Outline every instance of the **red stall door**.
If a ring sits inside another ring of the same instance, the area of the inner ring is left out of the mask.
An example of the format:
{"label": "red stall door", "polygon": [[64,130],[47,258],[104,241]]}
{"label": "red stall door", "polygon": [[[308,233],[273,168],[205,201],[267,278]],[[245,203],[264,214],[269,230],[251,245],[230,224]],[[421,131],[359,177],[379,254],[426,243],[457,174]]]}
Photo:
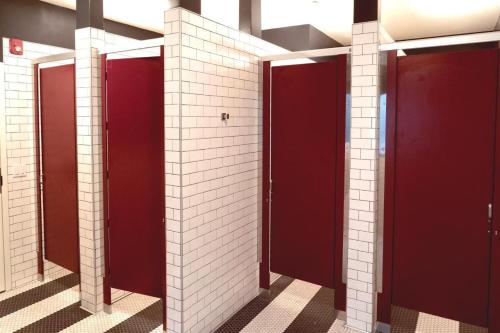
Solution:
{"label": "red stall door", "polygon": [[107,145],[109,177],[108,181],[107,206],[109,230],[108,238],[109,248],[109,275],[111,287],[158,297],[164,296],[162,290],[165,278],[164,263],[165,259],[164,188],[164,169],[163,70],[162,58],[157,57],[111,60],[107,61],[107,108],[108,126]]}
{"label": "red stall door", "polygon": [[[272,189],[271,218],[271,242],[270,259],[271,271],[324,286],[334,288],[336,209],[336,187],[338,167],[337,154],[338,127],[345,125],[338,122],[337,93],[337,60],[328,62],[278,67],[272,67],[271,132],[271,167]],[[342,148],[344,140],[342,135]]]}
{"label": "red stall door", "polygon": [[393,304],[404,307],[476,325],[487,326],[490,253],[490,239],[488,215],[488,206],[492,201],[496,104],[497,100],[497,63],[496,50],[484,50],[472,52],[444,53],[398,57],[397,91],[394,212]]}
{"label": "red stall door", "polygon": [[79,272],[79,248],[77,198],[76,136],[74,64],[48,68],[40,70],[40,108],[41,130],[41,146],[42,150],[41,159],[43,178],[43,220],[45,244],[45,258],[50,261],[74,272]]}

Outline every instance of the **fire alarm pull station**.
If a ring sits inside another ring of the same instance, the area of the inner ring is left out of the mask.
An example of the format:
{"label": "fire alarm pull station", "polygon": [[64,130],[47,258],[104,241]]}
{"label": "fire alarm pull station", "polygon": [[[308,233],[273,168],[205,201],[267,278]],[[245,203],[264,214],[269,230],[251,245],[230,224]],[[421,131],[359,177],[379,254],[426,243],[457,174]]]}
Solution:
{"label": "fire alarm pull station", "polygon": [[9,49],[11,54],[18,55],[23,55],[23,44],[22,40],[16,39],[10,39],[9,42]]}

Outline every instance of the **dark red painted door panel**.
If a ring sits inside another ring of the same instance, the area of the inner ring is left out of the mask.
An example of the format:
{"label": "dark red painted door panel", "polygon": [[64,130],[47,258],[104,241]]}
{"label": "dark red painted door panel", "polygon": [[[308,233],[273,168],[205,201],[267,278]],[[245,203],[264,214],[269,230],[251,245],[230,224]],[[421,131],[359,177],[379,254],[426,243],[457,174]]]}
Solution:
{"label": "dark red painted door panel", "polygon": [[45,255],[46,259],[74,272],[79,272],[79,248],[77,198],[76,134],[75,93],[74,64],[48,68],[40,70],[41,140],[42,151],[43,187],[43,209],[44,223]]}
{"label": "dark red painted door panel", "polygon": [[107,64],[107,108],[109,128],[108,133],[108,158],[109,180],[108,195],[110,270],[110,281],[111,287],[158,297],[162,297],[162,286],[165,278],[163,261],[165,231],[164,226],[164,177],[163,94],[163,64],[160,57],[111,60]]}
{"label": "dark red painted door panel", "polygon": [[488,231],[488,204],[492,201],[497,74],[496,50],[433,54],[402,57],[398,60],[397,108],[396,119],[394,264],[393,269],[393,304],[477,325],[487,326],[490,250],[490,235]]}
{"label": "dark red painted door panel", "polygon": [[276,67],[272,68],[271,149],[272,198],[271,209],[271,271],[332,288],[334,287],[335,212],[336,154],[337,102],[336,85],[337,69],[335,61],[321,63]]}

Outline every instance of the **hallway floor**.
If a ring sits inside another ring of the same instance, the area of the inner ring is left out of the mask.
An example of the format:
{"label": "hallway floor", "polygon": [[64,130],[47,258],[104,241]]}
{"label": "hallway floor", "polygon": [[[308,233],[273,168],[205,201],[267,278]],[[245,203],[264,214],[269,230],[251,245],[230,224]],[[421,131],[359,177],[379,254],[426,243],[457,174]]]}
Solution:
{"label": "hallway floor", "polygon": [[[131,294],[113,303],[113,314],[98,313],[94,315],[80,308],[78,276],[73,273],[44,283],[35,282],[18,289],[0,294],[0,332],[31,332],[35,333],[70,332],[96,333],[109,332],[162,332],[162,307],[159,299],[137,294]],[[216,332],[221,333],[235,333],[240,332],[253,333],[355,333],[355,331],[345,328],[345,321],[335,318],[333,308],[334,290],[286,277],[281,275],[272,285],[269,292],[263,292],[222,325]],[[485,329],[405,309],[394,307],[392,333],[488,333]]]}

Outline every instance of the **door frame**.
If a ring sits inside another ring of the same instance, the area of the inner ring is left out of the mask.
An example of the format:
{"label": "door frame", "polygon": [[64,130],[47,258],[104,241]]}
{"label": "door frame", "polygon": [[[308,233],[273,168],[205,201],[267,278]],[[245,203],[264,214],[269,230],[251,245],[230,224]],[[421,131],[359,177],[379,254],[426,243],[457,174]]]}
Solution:
{"label": "door frame", "polygon": [[[61,66],[73,63],[75,72],[73,81],[75,89],[75,120],[76,118],[76,60],[74,52],[66,52],[68,53],[57,54],[33,60],[33,91],[34,97],[33,101],[34,105],[34,142],[35,164],[35,187],[36,209],[37,263],[37,277],[39,281],[44,281],[45,275],[44,252],[44,220],[45,218],[43,208],[44,195],[43,192],[43,181],[41,177],[43,171],[42,158],[42,142],[41,138],[42,128],[41,117],[40,70],[44,68]],[[80,242],[79,227],[77,228],[78,250],[80,250]],[[76,218],[79,226],[78,205],[79,203],[77,197],[77,215]],[[77,148],[75,145],[75,155],[77,159]],[[77,257],[80,266],[80,252]],[[75,134],[77,129],[77,125],[75,121]],[[78,180],[77,182],[77,195],[78,197]]]}
{"label": "door frame", "polygon": [[[108,53],[101,53],[101,60],[101,126],[102,134],[101,138],[102,142],[102,164],[103,170],[102,174],[103,188],[103,217],[104,239],[104,263],[103,286],[103,291],[104,311],[110,313],[112,302],[110,276],[111,272],[110,267],[109,217],[108,208],[109,203],[108,196],[108,151],[107,134],[108,128],[107,105],[107,61]],[[164,237],[162,237],[162,246],[165,250],[162,255],[162,262],[160,263],[164,272],[164,277],[162,280],[162,295],[161,299],[163,308],[162,314],[163,322],[163,329],[166,330],[167,321],[166,312],[167,308],[166,299],[167,288],[166,283],[167,274],[166,259],[167,255],[166,230],[166,221],[165,210],[163,210],[164,230]],[[160,46],[160,55],[161,61],[164,66],[164,46]],[[161,182],[165,185],[165,164],[164,162]],[[163,187],[163,205],[165,208],[165,186]],[[129,50],[118,50],[115,52],[126,51],[132,51],[137,49]],[[164,67],[162,73],[164,83]],[[164,99],[164,93],[161,98]],[[165,105],[163,100],[162,105]]]}
{"label": "door frame", "polygon": [[[346,148],[345,144],[346,120],[347,68],[347,54],[336,55],[337,73],[336,81],[337,93],[337,116],[336,143],[337,167],[335,181],[335,198],[336,204],[334,236],[335,240],[335,259],[333,265],[335,280],[335,310],[346,311],[346,284],[343,280],[344,234],[344,214],[345,184],[345,160]],[[271,60],[263,61],[263,134],[262,177],[262,201],[261,254],[259,266],[259,286],[263,289],[270,289],[270,278],[271,204],[272,185],[271,174],[272,144],[271,140],[272,124],[272,112],[271,108],[272,94],[272,71]]]}
{"label": "door frame", "polygon": [[[384,222],[383,239],[388,241],[383,241],[383,272],[382,291],[377,294],[377,321],[391,325],[392,320],[391,312],[392,306],[393,254],[395,218],[395,195],[394,188],[395,184],[396,122],[397,102],[398,50],[387,51],[387,81],[386,144],[384,198]],[[500,171],[494,175],[494,183],[493,216],[490,237],[490,259],[489,305],[488,326],[491,332],[500,329],[500,317],[493,315],[500,311],[500,301],[494,297],[494,293],[500,295],[500,266],[494,271],[493,266],[493,250],[500,254],[500,234],[496,240],[493,235],[494,229],[500,233],[500,218],[496,218],[500,211],[500,189]],[[498,55],[497,68],[497,102],[495,143],[494,170],[500,163],[500,154],[497,150],[500,145],[500,44],[496,46]]]}

